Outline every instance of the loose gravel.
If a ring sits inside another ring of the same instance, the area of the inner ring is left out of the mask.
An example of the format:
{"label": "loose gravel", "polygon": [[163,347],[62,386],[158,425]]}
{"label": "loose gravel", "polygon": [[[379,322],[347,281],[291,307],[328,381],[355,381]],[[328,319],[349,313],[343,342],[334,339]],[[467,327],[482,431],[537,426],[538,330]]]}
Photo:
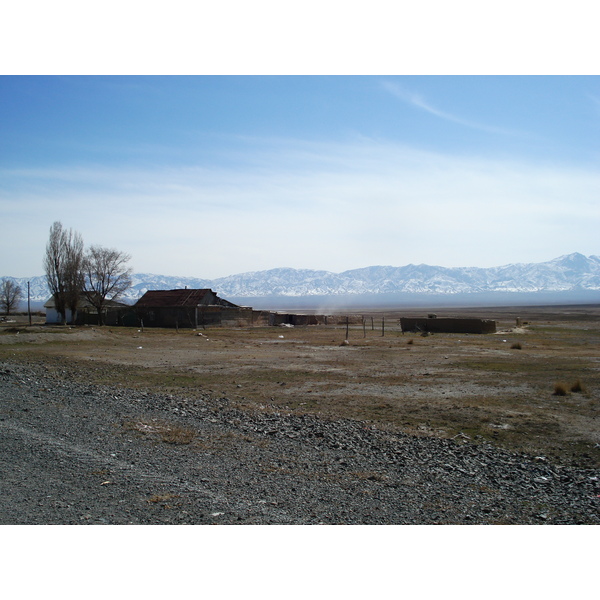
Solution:
{"label": "loose gravel", "polygon": [[0,361],[0,524],[600,524],[600,471],[556,465],[546,459],[509,452],[459,436],[453,440],[414,436],[380,429],[369,423],[349,420],[327,420],[310,415],[278,412],[274,407],[238,408],[231,400],[203,395],[174,395],[87,383],[85,370],[55,363]]}

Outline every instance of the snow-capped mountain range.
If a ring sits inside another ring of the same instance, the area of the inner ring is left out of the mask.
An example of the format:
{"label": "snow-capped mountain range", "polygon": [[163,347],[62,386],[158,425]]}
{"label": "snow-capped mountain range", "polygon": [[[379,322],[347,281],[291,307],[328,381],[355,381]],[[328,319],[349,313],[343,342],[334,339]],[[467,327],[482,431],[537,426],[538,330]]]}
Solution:
{"label": "snow-capped mountain range", "polygon": [[[365,295],[424,295],[434,297],[453,295],[480,294],[584,293],[600,292],[600,256],[592,255],[587,257],[577,252],[542,263],[521,263],[489,268],[467,267],[450,268],[435,266],[410,264],[402,267],[373,266],[336,273],[318,270],[283,268],[237,274],[213,280],[139,273],[133,274],[133,286],[121,300],[132,304],[148,290],[187,288],[211,288],[222,297],[230,300],[260,298],[299,298]],[[28,280],[32,303],[40,304],[47,300],[49,294],[44,275],[30,278],[13,278],[21,287],[26,298]]]}

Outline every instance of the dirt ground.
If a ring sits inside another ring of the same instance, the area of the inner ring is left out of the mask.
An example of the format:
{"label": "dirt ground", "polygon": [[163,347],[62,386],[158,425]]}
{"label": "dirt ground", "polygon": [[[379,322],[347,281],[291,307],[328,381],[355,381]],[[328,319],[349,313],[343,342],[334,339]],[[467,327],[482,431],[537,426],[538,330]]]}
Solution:
{"label": "dirt ground", "polygon": [[90,381],[188,394],[204,393],[227,398],[238,405],[277,411],[313,413],[328,417],[340,416],[372,421],[380,426],[422,435],[492,441],[498,446],[542,456],[566,464],[588,467],[600,466],[600,306],[492,308],[436,310],[437,316],[470,316],[497,320],[498,334],[436,334],[427,336],[400,332],[399,316],[424,316],[429,311],[364,311],[365,325],[350,326],[346,345],[346,325],[333,326],[183,329],[179,330],[97,327],[68,328],[35,324],[29,327],[24,317],[0,326],[0,357],[15,360],[45,360],[49,368],[59,370],[64,361],[81,365],[81,375]]}

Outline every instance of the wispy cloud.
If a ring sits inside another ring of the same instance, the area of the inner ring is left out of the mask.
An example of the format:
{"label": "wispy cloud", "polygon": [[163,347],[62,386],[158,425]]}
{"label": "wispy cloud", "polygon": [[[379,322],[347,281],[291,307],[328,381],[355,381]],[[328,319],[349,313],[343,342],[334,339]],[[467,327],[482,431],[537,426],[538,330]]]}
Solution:
{"label": "wispy cloud", "polygon": [[382,81],[383,88],[402,101],[437,117],[457,124],[477,130],[489,133],[511,136],[520,136],[525,135],[521,132],[493,126],[463,118],[444,111],[439,109],[426,100],[418,93],[408,90],[394,82]]}
{"label": "wispy cloud", "polygon": [[[40,265],[50,225],[55,219],[81,232],[86,242],[113,246],[133,254],[135,270],[214,278],[240,272],[286,266],[337,271],[375,264],[427,263],[448,266],[488,266],[548,259],[574,251],[597,255],[597,231],[600,224],[600,210],[597,205],[600,176],[591,170],[427,152],[402,145],[365,139],[343,144],[256,138],[245,162],[236,159],[233,166],[208,167],[204,165],[147,169],[116,166],[84,169],[2,170],[0,200],[8,218],[0,245],[3,256],[33,256],[32,264]],[[36,274],[40,266],[23,273]]]}

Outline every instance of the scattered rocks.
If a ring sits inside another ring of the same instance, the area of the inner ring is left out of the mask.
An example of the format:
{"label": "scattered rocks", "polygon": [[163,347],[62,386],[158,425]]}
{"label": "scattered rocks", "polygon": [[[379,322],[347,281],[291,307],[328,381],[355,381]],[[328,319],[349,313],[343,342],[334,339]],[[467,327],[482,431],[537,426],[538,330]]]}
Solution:
{"label": "scattered rocks", "polygon": [[[124,524],[128,523],[211,524],[557,524],[600,524],[600,471],[554,465],[545,457],[534,457],[508,452],[462,434],[451,440],[381,430],[368,423],[349,420],[328,420],[307,414],[283,413],[268,406],[251,410],[238,408],[231,400],[198,393],[187,397],[86,383],[85,372],[69,366],[57,370],[32,361],[27,364],[0,362],[0,469],[3,474],[0,490],[0,523],[9,524]],[[185,444],[168,443],[152,424],[188,434]],[[148,427],[131,427],[131,423],[145,423]]]}

